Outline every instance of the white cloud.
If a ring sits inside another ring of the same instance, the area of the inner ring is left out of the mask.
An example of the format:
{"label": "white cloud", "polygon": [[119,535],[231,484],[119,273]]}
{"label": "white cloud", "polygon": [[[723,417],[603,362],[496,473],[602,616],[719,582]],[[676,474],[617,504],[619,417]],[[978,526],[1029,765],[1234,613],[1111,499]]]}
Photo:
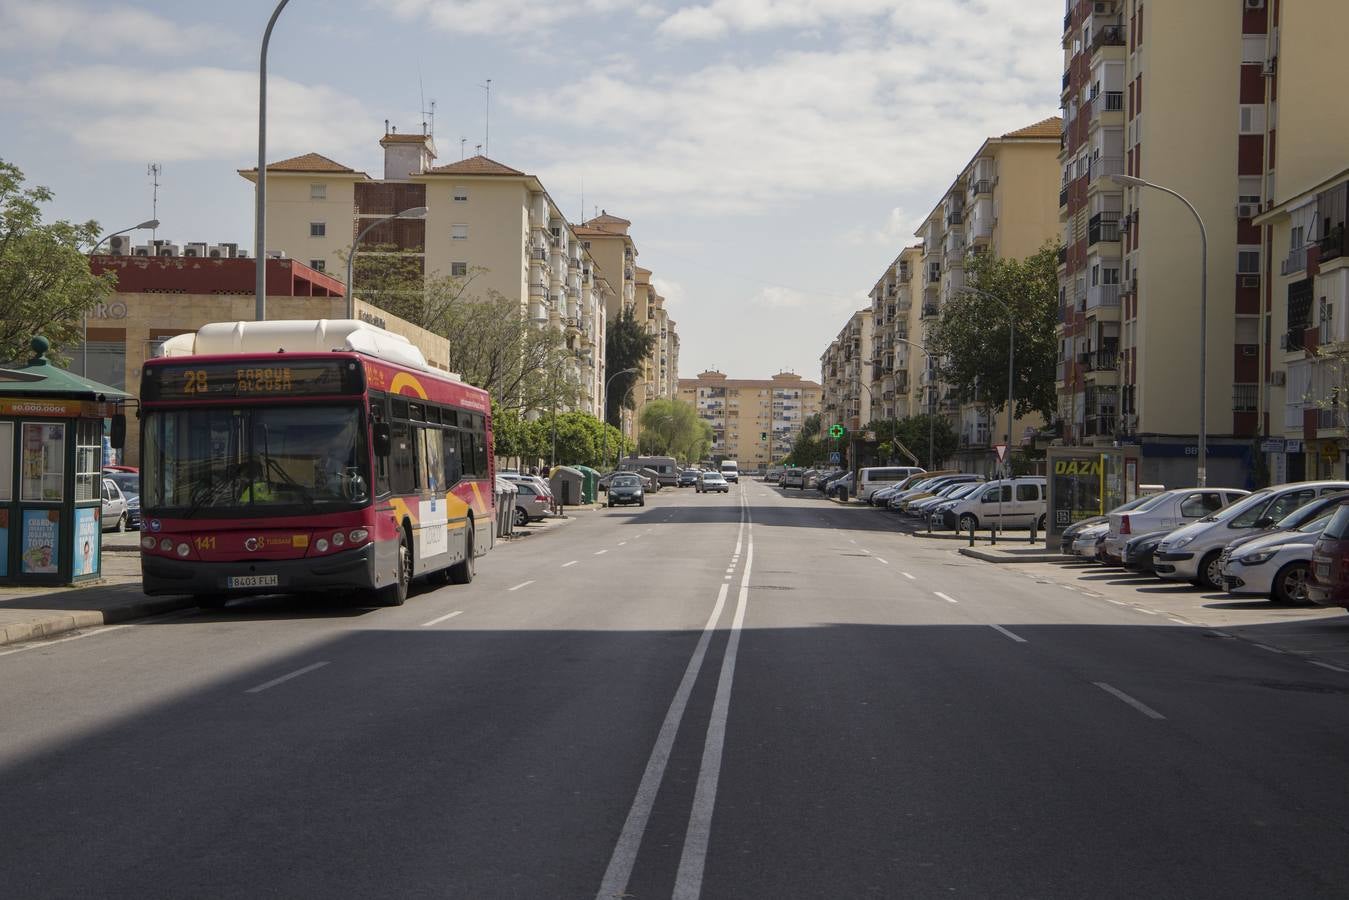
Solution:
{"label": "white cloud", "polygon": [[580,16],[606,13],[636,6],[639,15],[652,18],[653,12],[646,3],[639,5],[633,0],[552,0],[542,3],[531,0],[376,0],[399,17],[408,20],[423,19],[435,27],[451,33],[488,35],[529,32],[538,35],[543,28]]}
{"label": "white cloud", "polygon": [[[225,159],[242,164],[255,157],[257,136],[257,73],[206,67],[153,71],[117,66],[88,66],[40,75],[26,82],[0,102],[16,106],[48,128],[63,130],[93,155],[118,160],[141,160],[151,157],[162,160]],[[268,92],[268,155],[271,160],[312,150],[337,159],[363,146],[380,126],[360,101],[327,87],[306,85],[272,75]]]}
{"label": "white cloud", "polygon": [[651,279],[652,284],[658,294],[666,300],[666,309],[676,310],[684,304],[687,296],[687,292],[681,283],[661,276],[653,275]]}
{"label": "white cloud", "polygon": [[0,47],[45,50],[66,46],[97,54],[111,55],[133,50],[139,54],[175,55],[200,52],[203,48],[236,44],[235,37],[217,27],[179,24],[142,9],[124,4],[89,4],[51,0],[0,0]]}
{"label": "white cloud", "polygon": [[1012,30],[1035,26],[1044,20],[1061,17],[1062,3],[1023,3],[1018,0],[966,0],[962,2],[921,0],[715,0],[707,3],[686,5],[676,10],[661,23],[659,32],[669,38],[696,40],[724,37],[733,32],[757,32],[773,30],[793,30],[809,32],[828,26],[869,29],[874,27],[874,19],[884,19],[895,28],[918,33],[950,35],[954,30],[966,27],[982,27],[984,22],[994,17],[1001,26]]}
{"label": "white cloud", "polygon": [[878,245],[888,247],[915,243],[914,231],[918,220],[903,207],[898,206],[891,209],[883,222],[878,226],[860,226],[844,233],[841,237],[844,242],[855,245]]}
{"label": "white cloud", "polygon": [[810,302],[810,297],[805,293],[789,288],[774,286],[769,286],[762,289],[751,298],[751,303],[759,307],[773,309],[792,309],[804,307]]}

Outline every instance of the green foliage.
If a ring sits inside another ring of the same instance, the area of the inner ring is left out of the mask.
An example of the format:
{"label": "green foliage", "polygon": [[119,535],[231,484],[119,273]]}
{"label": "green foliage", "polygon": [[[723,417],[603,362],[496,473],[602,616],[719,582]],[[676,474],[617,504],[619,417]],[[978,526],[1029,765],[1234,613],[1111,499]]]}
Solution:
{"label": "green foliage", "polygon": [[[517,411],[501,408],[493,402],[493,427],[496,455],[514,464],[526,468],[549,463],[553,458],[553,417],[548,413],[531,420],[523,419]],[[563,412],[556,415],[557,437],[557,463],[563,465],[583,465],[601,469],[607,430],[607,451],[611,460],[629,449],[618,430],[585,413],[577,412]]]}
{"label": "green foliage", "polygon": [[616,426],[620,426],[620,408],[635,409],[635,401],[630,393],[640,373],[615,374],[628,369],[640,369],[643,361],[649,356],[655,344],[656,336],[647,330],[645,323],[637,321],[632,308],[626,308],[613,320],[608,323],[606,333],[606,366],[612,382],[607,390],[605,420]]}
{"label": "green foliage", "polygon": [[928,468],[929,456],[930,435],[935,457],[935,465],[939,467],[954,455],[959,443],[958,435],[948,419],[940,415],[919,414],[897,421],[894,430],[894,436],[904,443],[921,460],[920,465]]}
{"label": "green foliage", "polygon": [[0,158],[0,310],[0,362],[27,360],[30,338],[40,333],[50,339],[56,360],[82,339],[82,317],[113,292],[117,278],[111,273],[94,277],[85,250],[97,242],[100,228],[97,222],[73,223],[62,220],[44,224],[40,207],[54,197],[46,187],[25,187],[23,171]]}
{"label": "green foliage", "polygon": [[641,452],[652,455],[672,456],[683,462],[691,463],[697,462],[710,452],[712,441],[712,426],[698,416],[696,408],[691,404],[681,400],[659,399],[645,405],[641,412],[639,447]]}
{"label": "green foliage", "polygon": [[[1047,244],[1026,260],[1000,259],[987,254],[969,256],[964,264],[969,285],[1004,300],[1016,324],[1014,398],[1018,417],[1034,412],[1050,418],[1056,408],[1055,381],[1057,346],[1055,335],[1058,315],[1057,244]],[[1009,314],[1002,304],[977,294],[957,294],[945,304],[941,316],[929,333],[929,343],[941,379],[950,385],[953,396],[962,402],[978,402],[991,411],[1005,410],[1008,387]]]}
{"label": "green foliage", "polygon": [[802,466],[811,466],[827,460],[829,452],[833,449],[834,440],[822,432],[822,423],[821,414],[816,413],[803,420],[802,429],[795,439],[792,450],[783,460],[785,465]]}

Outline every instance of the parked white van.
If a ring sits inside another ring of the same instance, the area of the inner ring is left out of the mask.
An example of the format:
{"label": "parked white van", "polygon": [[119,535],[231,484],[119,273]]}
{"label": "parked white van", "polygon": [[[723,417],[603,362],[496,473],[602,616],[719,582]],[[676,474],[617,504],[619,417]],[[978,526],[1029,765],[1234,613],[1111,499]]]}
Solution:
{"label": "parked white van", "polygon": [[923,468],[910,466],[894,466],[892,467],[864,467],[859,470],[854,494],[856,498],[867,503],[876,491],[905,479],[912,475],[925,472]]}
{"label": "parked white van", "polygon": [[965,532],[972,528],[1029,528],[1033,523],[1039,531],[1044,529],[1047,517],[1047,480],[1042,476],[1026,476],[1005,480],[992,481],[979,490],[973,491],[943,513],[943,519]]}

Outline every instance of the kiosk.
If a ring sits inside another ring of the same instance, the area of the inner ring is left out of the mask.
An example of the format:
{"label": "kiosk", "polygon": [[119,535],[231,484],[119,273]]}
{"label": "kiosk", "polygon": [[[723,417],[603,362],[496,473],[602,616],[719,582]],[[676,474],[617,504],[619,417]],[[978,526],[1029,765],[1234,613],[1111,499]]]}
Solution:
{"label": "kiosk", "polygon": [[99,578],[101,573],[102,460],[105,420],[111,420],[111,445],[122,446],[126,425],[118,405],[130,396],[119,390],[72,374],[50,363],[45,356],[50,346],[46,338],[35,337],[31,344],[35,356],[23,368],[0,369],[0,585],[67,585]]}

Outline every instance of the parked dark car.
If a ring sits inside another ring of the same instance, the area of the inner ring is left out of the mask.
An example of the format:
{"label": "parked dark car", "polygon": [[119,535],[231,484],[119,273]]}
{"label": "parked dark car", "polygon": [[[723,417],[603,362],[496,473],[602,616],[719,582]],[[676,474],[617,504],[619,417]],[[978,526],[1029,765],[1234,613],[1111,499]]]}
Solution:
{"label": "parked dark car", "polygon": [[698,480],[699,472],[694,469],[690,468],[682,471],[678,478],[677,486],[681,488],[685,487],[696,486]]}
{"label": "parked dark car", "polygon": [[1073,545],[1082,531],[1095,525],[1108,523],[1108,518],[1104,516],[1092,516],[1071,524],[1060,533],[1060,552],[1066,555],[1073,555]]}
{"label": "parked dark car", "polygon": [[1122,553],[1121,565],[1128,571],[1146,574],[1155,574],[1153,566],[1153,554],[1160,541],[1170,533],[1170,529],[1166,529],[1135,536],[1125,543]]}
{"label": "parked dark car", "polygon": [[616,505],[634,505],[644,506],[645,492],[642,479],[637,474],[621,473],[612,478],[609,486],[607,503],[610,508]]}
{"label": "parked dark car", "polygon": [[1307,584],[1308,599],[1321,606],[1349,608],[1349,501],[1338,507],[1332,518],[1313,547],[1311,571]]}

